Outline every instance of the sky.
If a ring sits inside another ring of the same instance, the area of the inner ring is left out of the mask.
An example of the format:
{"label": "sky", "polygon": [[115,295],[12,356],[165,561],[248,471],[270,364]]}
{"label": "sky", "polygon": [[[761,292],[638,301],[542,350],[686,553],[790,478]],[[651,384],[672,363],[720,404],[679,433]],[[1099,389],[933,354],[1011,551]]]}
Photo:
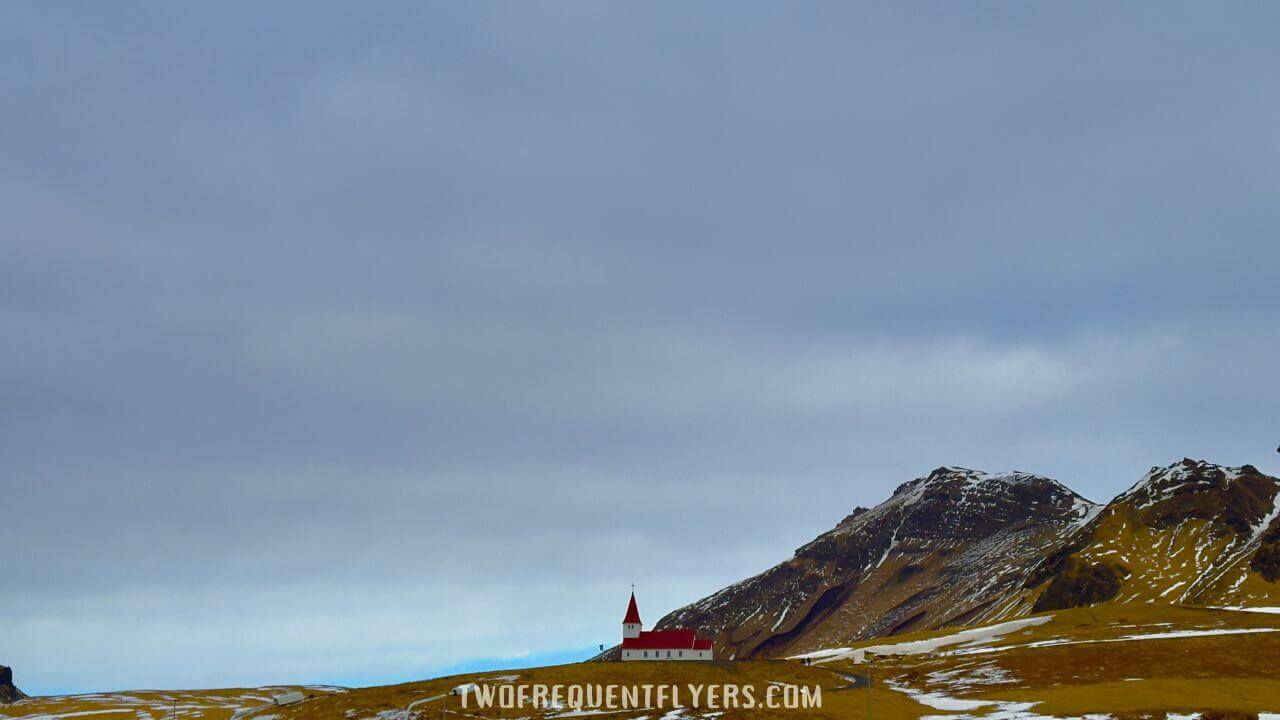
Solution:
{"label": "sky", "polygon": [[464,669],[573,660],[616,641],[631,582],[645,622],[776,563],[847,514],[940,465],[1040,472],[1105,502],[1149,469],[1187,456],[1280,473],[1280,321],[1280,6],[1266,3],[377,3],[30,3],[0,5],[0,659],[29,694],[305,682],[374,685]]}

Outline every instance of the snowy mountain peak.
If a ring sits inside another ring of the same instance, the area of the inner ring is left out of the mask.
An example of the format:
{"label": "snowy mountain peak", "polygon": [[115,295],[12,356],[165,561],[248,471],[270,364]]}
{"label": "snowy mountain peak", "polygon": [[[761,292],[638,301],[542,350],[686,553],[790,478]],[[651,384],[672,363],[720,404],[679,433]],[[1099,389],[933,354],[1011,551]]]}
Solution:
{"label": "snowy mountain peak", "polygon": [[[944,466],[899,486],[889,499],[869,511],[855,511],[834,528],[798,550],[798,556],[827,558],[848,556],[847,545],[867,542],[882,549],[870,562],[878,562],[886,547],[905,541],[934,542],[968,541],[989,536],[1003,529],[1028,523],[1078,524],[1096,515],[1097,506],[1054,480],[1040,475],[1018,471],[992,473],[955,466]],[[882,544],[873,538],[883,538]]]}
{"label": "snowy mountain peak", "polygon": [[1260,476],[1259,471],[1252,465],[1232,467],[1189,458],[1185,458],[1166,467],[1153,466],[1134,486],[1118,497],[1116,501],[1129,501],[1140,509],[1177,496],[1226,490],[1243,477]]}
{"label": "snowy mountain peak", "polygon": [[1007,495],[1019,488],[1022,495],[1040,493],[1056,498],[1075,498],[1089,506],[1093,504],[1057,481],[1041,475],[1015,470],[998,473],[993,473],[956,466],[942,466],[932,471],[927,475],[902,484],[894,492],[888,504],[903,505],[916,503],[929,496],[936,493],[953,494],[958,493],[964,498],[985,494]]}
{"label": "snowy mountain peak", "polygon": [[1039,560],[1096,513],[1098,507],[1050,478],[1020,471],[990,473],[963,467],[943,466],[900,486],[890,498],[869,510],[857,508],[833,528],[797,549],[791,558],[759,574],[672,613],[658,621],[659,628],[699,626],[736,657],[772,657],[789,651],[796,642],[845,642],[848,635],[904,632],[911,628],[941,626],[997,609],[989,601],[1016,591]]}

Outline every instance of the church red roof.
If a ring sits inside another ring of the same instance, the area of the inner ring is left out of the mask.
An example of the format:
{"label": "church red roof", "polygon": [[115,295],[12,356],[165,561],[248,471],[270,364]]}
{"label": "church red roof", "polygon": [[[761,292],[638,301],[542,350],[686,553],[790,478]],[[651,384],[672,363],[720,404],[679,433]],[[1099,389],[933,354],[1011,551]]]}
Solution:
{"label": "church red roof", "polygon": [[634,592],[632,592],[630,600],[626,614],[622,622],[625,624],[641,624],[641,620],[639,615]]}
{"label": "church red roof", "polygon": [[621,648],[626,649],[673,649],[712,650],[712,641],[697,638],[694,630],[686,629],[671,629],[667,630],[643,631],[638,638],[623,638]]}

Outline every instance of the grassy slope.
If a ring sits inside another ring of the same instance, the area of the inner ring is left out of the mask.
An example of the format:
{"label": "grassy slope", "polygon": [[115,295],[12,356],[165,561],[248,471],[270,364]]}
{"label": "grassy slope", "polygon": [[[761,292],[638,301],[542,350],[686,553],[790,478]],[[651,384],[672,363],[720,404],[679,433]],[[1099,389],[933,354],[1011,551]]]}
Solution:
{"label": "grassy slope", "polygon": [[320,698],[336,689],[311,689],[295,686],[272,686],[261,688],[241,688],[183,691],[164,691],[146,690],[35,698],[14,704],[0,707],[0,718],[48,718],[84,716],[96,720],[162,720],[176,713],[178,717],[214,720],[228,720],[239,710],[251,708],[265,708],[272,704],[272,696],[290,691],[300,691]]}
{"label": "grassy slope", "polygon": [[[771,681],[823,687],[823,707],[819,710],[788,711],[759,709],[726,713],[723,717],[781,718],[785,717],[834,718],[862,717],[869,701],[864,691],[836,690],[848,681],[837,671],[782,661],[750,661],[706,663],[583,663],[515,671],[468,674],[398,685],[356,689],[338,693],[307,691],[314,697],[299,705],[279,709],[261,705],[262,710],[243,717],[254,718],[341,720],[376,717],[380,713],[402,709],[415,701],[436,696],[464,682],[482,681],[517,674],[519,684],[729,684],[754,686],[757,697],[762,697]],[[233,711],[208,701],[211,696],[223,698],[228,707],[235,706],[243,696],[265,697],[264,692],[229,690],[156,694],[136,692],[65,698],[35,699],[0,709],[0,718],[50,718],[65,714],[93,712],[92,720],[110,720],[147,717],[134,714],[141,707],[135,700],[140,699],[154,703],[148,717],[167,718],[171,699],[178,698],[179,717],[227,719]],[[879,687],[872,699],[877,716],[918,718],[930,710],[902,694]],[[560,713],[534,710],[464,710],[455,696],[448,700],[446,715],[455,720],[468,717],[505,718],[545,718]],[[668,709],[607,714],[604,718],[660,717]],[[437,700],[418,707],[422,718],[440,717],[442,706]],[[696,717],[705,713],[689,712]]]}
{"label": "grassy slope", "polygon": [[[787,717],[844,718],[856,716],[865,709],[866,695],[857,691],[837,691],[837,687],[848,683],[837,671],[785,661],[749,661],[708,663],[584,663],[516,671],[518,684],[662,684],[666,683],[699,684],[725,683],[755,686],[757,697],[762,697],[769,682],[822,686],[824,707],[820,710],[776,711],[761,709],[725,713],[725,717],[746,716],[761,718]],[[348,710],[358,708],[358,717],[366,717],[379,711],[404,707],[414,699],[435,695],[461,683],[502,674],[498,673],[479,673],[395,686],[356,690],[346,695],[334,696],[282,713],[282,718],[346,719]],[[881,708],[898,717],[917,717],[928,710],[903,695],[886,689],[878,692],[875,700]],[[545,717],[556,714],[525,709],[520,711],[467,710],[469,714],[487,717]],[[610,718],[654,717],[661,712],[611,713]],[[423,717],[439,713],[440,704],[430,703]],[[452,698],[449,706],[452,711],[461,712],[457,698]]]}
{"label": "grassy slope", "polygon": [[[1035,714],[1068,717],[1092,713],[1119,714],[1214,709],[1280,713],[1280,632],[1116,641],[1119,637],[1182,630],[1280,629],[1280,616],[1142,604],[1101,606],[1057,612],[1046,624],[1019,630],[981,646],[982,654],[956,654],[952,645],[924,655],[882,657],[873,664],[877,685],[870,700],[873,717],[911,719],[947,713],[916,701],[912,693],[927,692],[953,699],[993,703],[968,712],[977,717],[1013,707],[997,703],[1032,703]],[[519,684],[590,684],[729,683],[754,686],[760,698],[770,681],[823,687],[822,710],[736,710],[713,716],[708,709],[687,713],[690,717],[743,718],[866,718],[869,701],[865,690],[837,689],[847,685],[846,673],[864,673],[865,667],[844,660],[810,667],[786,660],[732,663],[587,663],[511,671]],[[195,693],[126,693],[110,696],[34,700],[0,709],[0,718],[56,717],[60,714],[117,708],[120,712],[89,715],[94,720],[163,718],[172,699],[178,698],[182,718],[229,718],[234,708],[261,701],[269,692],[232,690]],[[504,682],[499,671],[337,693],[309,691],[315,697],[298,706],[257,713],[278,715],[278,719],[347,720],[371,718],[470,681]],[[447,708],[448,717],[548,718],[561,713],[542,711],[462,711],[454,697]],[[864,642],[860,645],[880,645],[948,635],[946,630]],[[440,715],[441,703],[437,701],[420,706],[424,719]],[[661,717],[661,712],[612,713],[604,718]],[[1032,642],[1072,642],[1028,648]]]}
{"label": "grassy slope", "polygon": [[[1104,564],[1120,566],[1127,571],[1117,595],[1109,603],[1137,606],[1189,604],[1223,606],[1280,606],[1280,583],[1270,583],[1249,569],[1249,559],[1254,546],[1241,544],[1233,537],[1215,533],[1207,521],[1191,519],[1170,528],[1151,528],[1136,522],[1132,512],[1123,509],[1101,516],[1089,543],[1073,555],[1087,565]],[[991,610],[978,616],[981,623],[1028,616],[1036,600],[1050,583],[1046,581],[1036,587],[1018,592],[993,605]]]}
{"label": "grassy slope", "polygon": [[[878,661],[880,672],[902,686],[961,699],[1035,703],[1036,714],[1076,717],[1088,713],[1116,713],[1216,709],[1262,712],[1280,712],[1280,677],[1273,668],[1280,667],[1280,632],[1118,641],[1121,636],[1189,630],[1280,628],[1280,616],[1159,606],[1110,605],[1056,612],[1050,622],[1006,636],[991,645],[999,652],[968,655],[941,653],[923,656],[891,657]],[[1065,640],[1074,644],[1027,647],[1030,643]],[[979,715],[999,708],[988,706],[973,712]]]}

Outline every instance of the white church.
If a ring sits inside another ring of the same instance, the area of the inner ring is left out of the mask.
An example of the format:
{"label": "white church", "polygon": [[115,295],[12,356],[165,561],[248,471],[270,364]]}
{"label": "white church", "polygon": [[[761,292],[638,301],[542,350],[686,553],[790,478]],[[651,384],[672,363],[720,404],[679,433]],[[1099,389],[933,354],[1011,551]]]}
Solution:
{"label": "white church", "polygon": [[676,629],[644,631],[633,590],[622,626],[621,661],[668,660],[674,661],[685,660],[713,660],[712,640],[698,639],[695,629]]}

